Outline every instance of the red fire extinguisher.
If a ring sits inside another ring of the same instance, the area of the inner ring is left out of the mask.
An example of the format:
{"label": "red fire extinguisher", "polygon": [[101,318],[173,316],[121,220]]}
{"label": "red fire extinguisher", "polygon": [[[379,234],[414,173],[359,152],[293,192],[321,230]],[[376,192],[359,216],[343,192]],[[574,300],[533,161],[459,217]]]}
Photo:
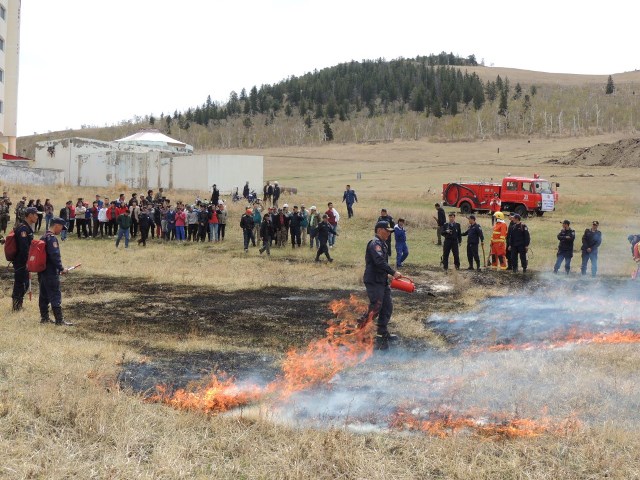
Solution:
{"label": "red fire extinguisher", "polygon": [[410,278],[406,277],[401,277],[399,278],[394,278],[390,285],[391,288],[401,290],[409,293],[413,293],[416,289],[414,282]]}

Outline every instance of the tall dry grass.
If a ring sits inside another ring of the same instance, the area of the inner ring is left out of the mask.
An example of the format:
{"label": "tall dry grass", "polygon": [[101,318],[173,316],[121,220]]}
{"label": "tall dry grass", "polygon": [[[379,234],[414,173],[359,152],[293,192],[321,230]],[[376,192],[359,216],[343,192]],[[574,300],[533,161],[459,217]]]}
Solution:
{"label": "tall dry grass", "polygon": [[[314,430],[274,424],[265,418],[208,417],[144,403],[136,396],[119,390],[114,379],[124,360],[145,361],[129,343],[130,338],[82,337],[69,330],[37,325],[37,305],[29,303],[24,313],[12,314],[9,307],[10,285],[3,285],[0,312],[0,476],[4,478],[519,478],[636,478],[639,471],[640,445],[631,422],[626,428],[623,420],[605,422],[562,436],[496,442],[463,434],[443,439],[401,434],[355,434],[345,429]],[[87,282],[104,275],[144,284],[163,282],[232,290],[285,291],[290,288],[337,288],[362,292],[361,279],[365,244],[382,205],[395,217],[406,216],[411,253],[407,263],[418,271],[433,269],[430,277],[418,273],[418,281],[446,282],[472,306],[481,297],[501,292],[477,284],[463,273],[439,280],[439,255],[431,218],[439,184],[462,177],[485,178],[537,172],[561,182],[561,200],[555,213],[528,220],[533,237],[531,270],[548,271],[555,259],[556,235],[564,218],[570,218],[578,231],[599,218],[605,236],[599,264],[604,275],[626,276],[631,265],[625,233],[637,227],[637,171],[590,167],[593,177],[579,177],[585,168],[543,164],[545,160],[591,140],[575,138],[527,143],[516,140],[467,144],[434,144],[418,142],[265,151],[267,176],[299,189],[298,196],[286,198],[287,203],[323,204],[340,201],[344,184],[351,183],[359,195],[355,218],[343,221],[332,264],[313,264],[310,250],[274,249],[270,260],[253,250],[244,255],[238,225],[241,206],[232,204],[228,237],[223,244],[168,244],[153,242],[146,248],[115,249],[113,240],[69,240],[61,245],[64,264],[84,263],[76,273]],[[588,347],[574,353],[571,370],[592,378],[631,380],[639,362],[634,346],[622,347]],[[67,199],[82,196],[92,199],[96,192],[114,198],[120,191],[65,187],[53,190],[10,185],[11,197],[52,198],[57,207]],[[420,312],[396,307],[394,321],[402,334],[439,345],[434,337],[422,329]],[[178,345],[169,335],[149,341],[176,351],[223,348],[212,338],[190,338]],[[100,292],[90,301],[111,302],[114,309],[127,292]],[[605,390],[583,400],[592,410],[608,398]],[[85,301],[63,285],[64,302]],[[187,199],[206,192],[169,192],[170,197]],[[562,382],[562,368],[547,373]],[[486,233],[491,226],[487,217],[479,219]],[[355,172],[363,172],[362,180],[355,181]]]}

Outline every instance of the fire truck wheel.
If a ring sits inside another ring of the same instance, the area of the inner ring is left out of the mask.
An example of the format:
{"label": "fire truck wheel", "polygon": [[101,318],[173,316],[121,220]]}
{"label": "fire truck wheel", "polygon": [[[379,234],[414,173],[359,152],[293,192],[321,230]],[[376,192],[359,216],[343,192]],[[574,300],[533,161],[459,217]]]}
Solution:
{"label": "fire truck wheel", "polygon": [[521,216],[521,218],[527,218],[528,214],[528,212],[525,206],[521,205],[518,205],[514,210],[515,213]]}
{"label": "fire truck wheel", "polygon": [[543,216],[545,212],[543,211],[536,211],[536,215],[537,217],[541,217]]}
{"label": "fire truck wheel", "polygon": [[461,213],[465,215],[472,213],[472,208],[470,203],[465,201],[461,203],[459,208],[460,208]]}

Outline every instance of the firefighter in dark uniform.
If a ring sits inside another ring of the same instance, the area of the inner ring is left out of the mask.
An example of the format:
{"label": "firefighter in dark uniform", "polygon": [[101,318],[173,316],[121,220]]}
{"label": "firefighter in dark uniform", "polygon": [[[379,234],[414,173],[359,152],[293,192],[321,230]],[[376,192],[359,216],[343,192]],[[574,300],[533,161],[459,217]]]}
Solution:
{"label": "firefighter in dark uniform", "polygon": [[60,287],[60,275],[69,272],[62,266],[59,244],[57,236],[62,230],[66,229],[65,220],[59,217],[55,217],[51,220],[49,230],[40,238],[46,242],[46,254],[47,258],[45,271],[38,273],[40,290],[39,297],[39,307],[41,318],[41,323],[49,323],[49,318],[48,307],[50,303],[54,316],[56,325],[63,325],[70,326],[74,324],[64,321],[61,304],[62,298]]}
{"label": "firefighter in dark uniform", "polygon": [[526,272],[528,264],[526,256],[530,242],[530,235],[527,226],[521,222],[521,218],[519,214],[514,214],[513,218],[514,224],[508,233],[508,255],[511,259],[511,268],[514,273],[518,271],[518,258],[519,256],[522,267],[522,271]]}
{"label": "firefighter in dark uniform", "polygon": [[18,311],[22,309],[24,297],[29,288],[29,274],[27,270],[27,263],[30,245],[34,237],[34,230],[38,217],[38,210],[34,207],[30,207],[25,210],[25,218],[19,223],[15,229],[15,234],[17,249],[16,257],[13,262],[14,272],[14,286],[12,296],[12,311]]}
{"label": "firefighter in dark uniform", "polygon": [[510,251],[509,246],[509,237],[512,230],[515,224],[514,218],[515,214],[514,212],[509,212],[509,218],[510,222],[507,226],[507,235],[505,239],[505,246],[507,251],[506,255],[507,263],[507,270],[512,270],[512,264]]}
{"label": "firefighter in dark uniform", "polygon": [[448,271],[448,261],[450,252],[453,252],[454,264],[457,271],[460,267],[459,246],[462,242],[462,234],[460,224],[455,221],[456,214],[452,212],[449,215],[449,221],[442,228],[442,236],[444,237],[443,248],[443,254],[442,261],[444,270]]}
{"label": "firefighter in dark uniform", "polygon": [[361,325],[377,317],[376,326],[377,324],[376,346],[380,349],[388,349],[388,342],[396,340],[397,336],[390,334],[387,328],[393,310],[393,306],[388,278],[389,274],[395,278],[400,278],[401,274],[393,269],[388,262],[388,247],[386,242],[393,229],[387,221],[378,221],[375,226],[375,236],[367,245],[365,257],[365,270],[363,279],[370,303],[366,315],[360,321]]}
{"label": "firefighter in dark uniform", "polygon": [[477,270],[481,271],[479,253],[478,248],[480,243],[484,244],[484,237],[482,229],[476,221],[475,215],[471,215],[468,217],[469,225],[468,230],[462,233],[463,236],[468,236],[467,247],[467,257],[469,265],[468,270],[473,270],[473,263],[475,259]]}
{"label": "firefighter in dark uniform", "polygon": [[[395,227],[395,224],[392,216],[388,214],[387,210],[383,208],[377,221],[382,222],[386,221],[392,229]],[[388,253],[388,256],[392,256],[392,247],[391,234],[386,241]]]}

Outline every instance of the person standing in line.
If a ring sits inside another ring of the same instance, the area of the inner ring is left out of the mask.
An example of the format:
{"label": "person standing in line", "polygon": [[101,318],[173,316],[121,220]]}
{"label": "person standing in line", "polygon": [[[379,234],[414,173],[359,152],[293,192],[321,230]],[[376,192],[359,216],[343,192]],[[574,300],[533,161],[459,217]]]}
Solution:
{"label": "person standing in line", "polygon": [[307,242],[307,238],[309,223],[309,214],[306,209],[304,204],[301,204],[300,209],[301,220],[300,224],[301,242],[301,246],[306,246]]}
{"label": "person standing in line", "polygon": [[249,182],[247,180],[243,188],[243,198],[248,199],[250,192]]}
{"label": "person standing in line", "polygon": [[317,231],[319,224],[321,221],[320,215],[318,213],[315,205],[310,207],[309,224],[308,228],[309,230],[309,238],[310,248],[313,249],[314,247],[314,240],[315,240],[316,248],[320,247],[319,246],[319,242],[317,240]]}
{"label": "person standing in line", "polygon": [[594,220],[591,229],[586,229],[582,238],[582,255],[581,274],[586,275],[587,266],[589,261],[591,261],[591,273],[592,277],[595,277],[597,273],[598,263],[598,251],[602,241],[602,235],[599,229],[599,222]]}
{"label": "person standing in line", "polygon": [[140,213],[139,220],[140,238],[138,241],[138,245],[142,244],[142,245],[146,247],[146,242],[148,238],[149,231],[153,231],[154,225],[152,214],[152,208],[149,203],[146,208]]}
{"label": "person standing in line", "polygon": [[84,239],[88,238],[88,233],[86,227],[86,208],[84,205],[83,199],[79,198],[76,205],[75,210],[75,219],[77,235],[78,239],[82,238],[81,233]]}
{"label": "person standing in line", "polygon": [[469,265],[468,270],[474,270],[473,263],[476,262],[477,271],[481,271],[480,263],[479,250],[478,251],[479,244],[484,244],[484,235],[481,226],[476,221],[475,215],[470,215],[468,218],[469,224],[468,229],[462,233],[462,236],[468,236],[467,243],[467,257]]}
{"label": "person standing in line", "polygon": [[302,217],[298,209],[298,205],[294,205],[293,210],[289,218],[289,226],[291,238],[291,242],[292,248],[296,247],[300,248],[301,244],[301,229]]}
{"label": "person standing in line", "polygon": [[445,271],[448,271],[448,266],[449,254],[453,252],[454,265],[456,270],[459,270],[460,266],[459,250],[459,246],[462,242],[462,234],[460,224],[456,222],[456,214],[452,211],[449,215],[449,222],[445,224],[442,234],[444,238],[443,249],[443,267]]}
{"label": "person standing in line", "polygon": [[59,276],[68,273],[68,269],[65,269],[62,264],[59,245],[56,235],[60,234],[66,227],[66,221],[59,217],[54,217],[51,221],[49,230],[41,238],[46,244],[46,269],[42,272],[38,273],[39,289],[39,309],[41,318],[40,323],[45,324],[50,322],[49,313],[49,304],[51,307],[55,321],[55,325],[60,326],[71,326],[74,324],[64,320],[62,308],[62,299]]}
{"label": "person standing in line", "polygon": [[387,350],[389,342],[397,340],[397,336],[388,332],[388,326],[393,310],[393,304],[388,277],[399,278],[403,276],[388,264],[387,243],[387,238],[394,230],[387,221],[378,221],[374,227],[375,237],[367,243],[365,257],[365,270],[363,278],[368,298],[370,302],[367,311],[360,320],[358,327],[363,328],[369,321],[376,321],[377,330],[376,339],[376,349]]}
{"label": "person standing in line", "polygon": [[107,218],[108,205],[107,203],[103,203],[98,212],[98,217],[100,237],[103,239],[105,235],[108,235],[108,216]]}
{"label": "person standing in line", "polygon": [[518,214],[514,214],[513,218],[514,224],[508,234],[508,254],[511,258],[511,267],[514,274],[518,271],[518,258],[520,258],[523,273],[527,271],[528,263],[526,256],[530,242],[530,234],[527,225],[521,222],[521,216]]}
{"label": "person standing in line", "polygon": [[560,232],[557,236],[559,242],[556,262],[553,270],[555,275],[557,274],[564,260],[565,268],[565,273],[569,276],[573,253],[575,237],[575,231],[571,229],[569,220],[564,220],[562,224],[562,228]]}
{"label": "person standing in line", "polygon": [[49,228],[49,224],[54,215],[54,208],[49,198],[45,199],[44,207],[45,229],[45,233]]}
{"label": "person standing in line", "polygon": [[262,214],[261,212],[262,208],[258,201],[252,206],[252,212],[254,223],[254,238],[258,240],[261,238],[260,231],[261,224],[262,220]]}
{"label": "person standing in line", "polygon": [[187,240],[191,242],[198,242],[198,232],[199,228],[198,215],[198,211],[193,205],[189,205],[186,207],[187,213],[186,212],[187,220]]}
{"label": "person standing in line", "polygon": [[350,185],[346,185],[346,188],[344,192],[342,201],[346,203],[348,215],[348,219],[353,217],[353,204],[358,202],[356,193],[351,187]]}
{"label": "person standing in line", "polygon": [[183,243],[186,239],[185,229],[186,221],[186,214],[183,207],[180,203],[176,211],[175,220],[176,236],[176,240]]}
{"label": "person standing in line", "polygon": [[98,231],[100,230],[100,223],[99,218],[100,208],[98,202],[94,201],[91,208],[89,208],[90,215],[91,221],[91,225],[90,229],[92,239],[96,239],[98,235]]}
{"label": "person standing in line", "polygon": [[329,218],[327,214],[322,215],[322,222],[319,223],[317,234],[317,237],[319,245],[316,255],[315,262],[320,262],[320,254],[324,254],[329,262],[334,262],[329,253],[328,243],[330,235],[337,235],[337,232],[333,228],[329,222]]}
{"label": "person standing in line", "polygon": [[129,206],[131,221],[131,234],[132,238],[136,237],[138,233],[139,217],[141,211],[139,206],[137,200],[133,200]]}
{"label": "person standing in line", "polygon": [[243,233],[243,238],[244,250],[247,254],[250,240],[254,248],[256,245],[255,238],[253,232],[255,226],[253,218],[253,213],[251,209],[247,208],[245,212],[241,217],[240,222],[240,227]]}
{"label": "person standing in line", "polygon": [[436,232],[437,234],[437,245],[440,246],[442,245],[442,229],[446,223],[446,214],[444,210],[439,203],[435,203],[436,213],[437,215],[433,217],[437,224]]}
{"label": "person standing in line", "polygon": [[[219,238],[219,227],[218,210],[216,206],[211,205],[207,208],[202,210],[206,211],[206,216],[208,224],[208,242],[218,242]],[[202,235],[202,242],[205,242],[204,235]]]}
{"label": "person standing in line", "polygon": [[395,243],[396,253],[396,267],[401,268],[404,262],[409,255],[409,251],[407,243],[406,231],[404,227],[406,221],[402,218],[399,218],[397,223],[394,228]]}
{"label": "person standing in line", "polygon": [[125,208],[122,213],[118,216],[117,221],[118,229],[117,236],[115,244],[116,249],[118,248],[121,238],[124,237],[125,241],[125,248],[129,247],[131,220],[129,213],[129,209]]}
{"label": "person standing in line", "polygon": [[228,219],[228,212],[224,204],[220,204],[218,207],[218,217],[219,227],[218,225],[219,233],[219,241],[223,241],[225,237],[226,226]]}
{"label": "person standing in line", "polygon": [[44,210],[45,212],[44,206],[41,201],[40,199],[37,199],[34,205],[38,212],[38,219],[36,223],[35,230],[35,232],[39,232],[41,228],[43,217],[44,219]]}
{"label": "person standing in line", "polygon": [[25,295],[29,288],[29,273],[27,269],[27,263],[29,256],[29,249],[34,238],[34,232],[35,226],[38,220],[38,210],[34,207],[29,207],[25,209],[24,220],[14,228],[17,251],[16,256],[13,261],[14,277],[14,283],[12,295],[12,311],[20,311],[23,307],[23,300]]}

